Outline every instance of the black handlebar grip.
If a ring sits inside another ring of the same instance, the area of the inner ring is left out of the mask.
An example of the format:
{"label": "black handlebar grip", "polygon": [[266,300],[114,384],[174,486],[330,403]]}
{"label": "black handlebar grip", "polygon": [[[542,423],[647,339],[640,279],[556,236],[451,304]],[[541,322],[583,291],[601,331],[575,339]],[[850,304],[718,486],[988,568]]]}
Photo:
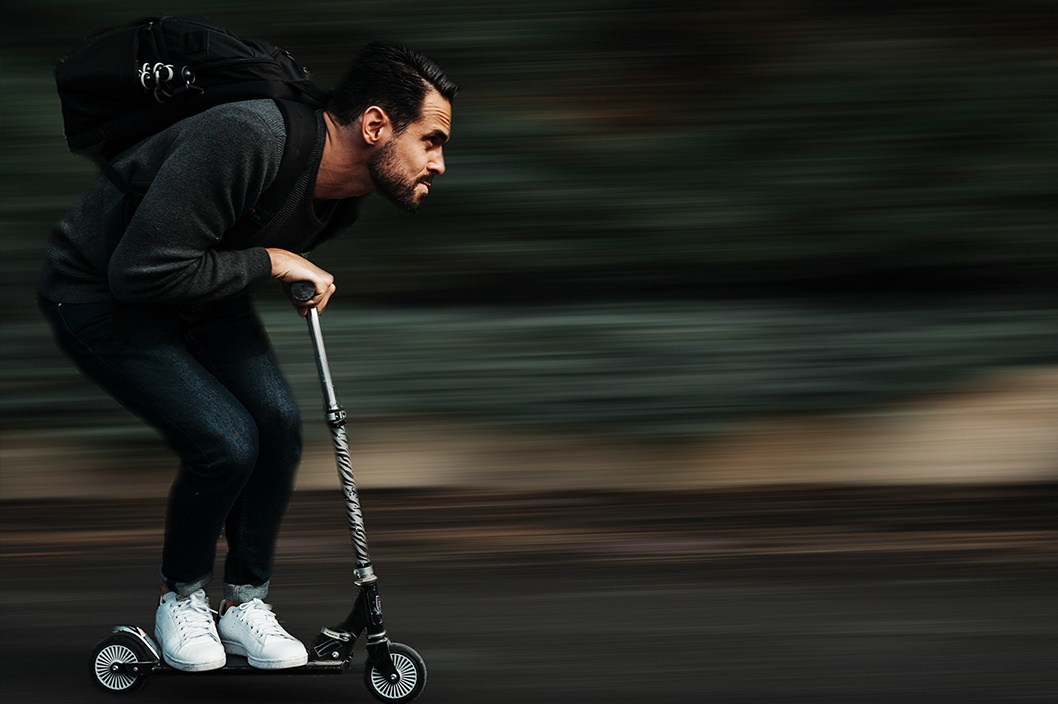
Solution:
{"label": "black handlebar grip", "polygon": [[310,282],[304,281],[300,281],[292,284],[290,288],[291,295],[294,300],[300,302],[305,302],[310,300],[317,294],[314,285]]}

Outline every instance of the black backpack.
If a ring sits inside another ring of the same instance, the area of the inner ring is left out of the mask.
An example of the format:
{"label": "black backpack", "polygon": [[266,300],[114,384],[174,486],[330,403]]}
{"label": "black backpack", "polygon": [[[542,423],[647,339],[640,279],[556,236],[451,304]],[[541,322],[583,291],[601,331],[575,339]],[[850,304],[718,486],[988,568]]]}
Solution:
{"label": "black backpack", "polygon": [[261,40],[240,38],[216,22],[203,18],[165,17],[149,19],[93,34],[55,67],[55,79],[62,107],[65,136],[69,149],[93,159],[110,180],[138,205],[138,195],[110,165],[109,160],[131,146],[185,118],[224,103],[264,98],[275,99],[283,114],[287,130],[287,143],[277,178],[248,215],[250,227],[260,227],[277,207],[306,165],[316,137],[315,109],[325,107],[329,95],[311,82],[309,73],[286,51]]}

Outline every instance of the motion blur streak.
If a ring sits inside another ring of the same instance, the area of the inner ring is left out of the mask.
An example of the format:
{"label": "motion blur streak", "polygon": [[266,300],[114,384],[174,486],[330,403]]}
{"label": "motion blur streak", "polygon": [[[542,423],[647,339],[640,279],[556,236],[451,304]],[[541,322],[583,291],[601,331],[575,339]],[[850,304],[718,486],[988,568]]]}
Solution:
{"label": "motion blur streak", "polygon": [[[461,86],[443,175],[416,219],[372,202],[353,235],[327,243],[312,258],[337,276],[339,291],[323,318],[336,383],[346,409],[373,555],[387,579],[387,620],[431,665],[431,702],[982,702],[1056,699],[1053,518],[1058,498],[1058,209],[1054,195],[1055,5],[1037,2],[838,3],[806,0],[433,2],[188,0],[179,12],[209,15],[245,35],[268,38],[288,49],[329,87],[355,48],[372,38],[400,39],[437,59]],[[142,2],[22,0],[5,5],[0,110],[0,452],[4,701],[88,702],[82,660],[111,624],[145,619],[172,457],[153,434],[78,376],[52,345],[33,299],[46,233],[94,176],[90,163],[66,152],[52,77],[53,63],[93,29],[142,17]],[[305,325],[270,286],[259,303],[304,411],[308,447],[274,589],[305,634],[341,616],[346,583],[341,513]],[[304,701],[307,696],[347,696],[350,684],[275,680],[177,680],[150,688],[155,701]],[[39,657],[59,664],[55,677],[39,678]]]}

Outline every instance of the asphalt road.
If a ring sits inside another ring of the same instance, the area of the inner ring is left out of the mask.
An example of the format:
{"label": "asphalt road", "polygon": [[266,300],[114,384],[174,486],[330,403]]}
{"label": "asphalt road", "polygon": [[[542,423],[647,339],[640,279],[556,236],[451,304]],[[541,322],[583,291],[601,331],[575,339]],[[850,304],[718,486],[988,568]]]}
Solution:
{"label": "asphalt road", "polygon": [[[811,489],[666,495],[622,494],[480,495],[373,492],[362,497],[391,636],[420,650],[429,667],[429,683],[419,701],[435,704],[806,702],[835,704],[1058,701],[1058,560],[1055,486],[951,489]],[[2,505],[0,696],[5,704],[116,701],[94,689],[88,671],[91,647],[116,623],[152,624],[161,505],[158,501],[6,503]],[[338,492],[298,494],[284,528],[271,599],[289,630],[304,639],[343,617],[351,602],[348,541]],[[370,702],[358,671],[342,676],[225,677],[180,674],[154,677],[126,702]]]}

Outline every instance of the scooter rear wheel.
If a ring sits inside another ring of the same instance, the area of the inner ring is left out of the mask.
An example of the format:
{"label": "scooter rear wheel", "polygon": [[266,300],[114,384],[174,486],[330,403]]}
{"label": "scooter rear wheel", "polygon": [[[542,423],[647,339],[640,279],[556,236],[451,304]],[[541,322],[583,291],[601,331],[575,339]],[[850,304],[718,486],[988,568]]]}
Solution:
{"label": "scooter rear wheel", "polygon": [[392,681],[383,675],[369,658],[364,669],[364,682],[370,693],[381,702],[392,703],[401,703],[413,701],[422,691],[426,684],[427,672],[424,660],[414,649],[399,643],[391,643],[389,647],[394,665],[399,677],[396,681]]}
{"label": "scooter rear wheel", "polygon": [[95,684],[109,693],[128,693],[141,688],[145,683],[146,676],[130,674],[120,667],[124,663],[147,662],[153,659],[140,642],[130,636],[118,633],[111,635],[98,643],[92,654],[92,673]]}

